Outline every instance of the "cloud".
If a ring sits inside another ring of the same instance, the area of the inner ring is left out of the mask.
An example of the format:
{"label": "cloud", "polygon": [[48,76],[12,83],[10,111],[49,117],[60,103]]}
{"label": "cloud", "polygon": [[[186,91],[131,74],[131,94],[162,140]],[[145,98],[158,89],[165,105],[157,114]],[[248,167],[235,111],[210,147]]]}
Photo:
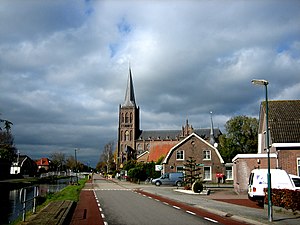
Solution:
{"label": "cloud", "polygon": [[262,88],[252,86],[251,81],[254,77],[269,80],[269,98],[274,99],[299,99],[300,35],[300,4],[296,1],[285,2],[279,1],[192,1],[87,1],[27,1],[9,0],[1,2],[0,17],[0,67],[1,81],[0,110],[1,116],[14,122],[13,131],[17,146],[20,151],[37,158],[58,150],[72,155],[75,148],[79,148],[82,159],[96,163],[105,144],[117,138],[118,116],[118,107],[124,100],[129,64],[132,70],[137,104],[141,107],[141,129],[180,129],[187,118],[195,128],[210,126],[210,111],[213,111],[214,124],[224,130],[224,123],[233,116],[239,115],[258,116],[260,101],[265,98]]}

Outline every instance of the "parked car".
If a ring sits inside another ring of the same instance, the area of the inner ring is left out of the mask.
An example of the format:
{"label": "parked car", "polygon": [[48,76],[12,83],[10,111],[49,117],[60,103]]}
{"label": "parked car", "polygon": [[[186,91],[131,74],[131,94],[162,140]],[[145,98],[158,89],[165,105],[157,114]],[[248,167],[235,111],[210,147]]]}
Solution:
{"label": "parked car", "polygon": [[[253,169],[249,177],[248,190],[248,198],[253,201],[257,201],[262,202],[264,199],[265,194],[264,191],[265,188],[268,188],[268,179],[267,175],[268,171],[267,169]],[[295,185],[292,179],[286,171],[281,169],[270,169],[271,177],[271,188],[282,189],[289,189],[294,190],[298,189]]]}
{"label": "parked car", "polygon": [[152,184],[155,184],[156,186],[165,185],[171,185],[182,186],[183,178],[184,176],[182,172],[175,172],[171,173],[166,173],[164,174],[160,177],[152,180]]}

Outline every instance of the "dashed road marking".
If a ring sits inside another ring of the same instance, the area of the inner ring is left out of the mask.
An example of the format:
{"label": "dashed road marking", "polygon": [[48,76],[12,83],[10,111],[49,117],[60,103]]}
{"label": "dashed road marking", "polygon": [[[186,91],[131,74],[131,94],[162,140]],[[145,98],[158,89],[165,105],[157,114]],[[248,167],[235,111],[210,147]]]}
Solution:
{"label": "dashed road marking", "polygon": [[173,206],[173,208],[180,210],[181,208],[177,206]]}
{"label": "dashed road marking", "polygon": [[186,212],[192,215],[196,215],[197,214],[191,211],[186,210]]}
{"label": "dashed road marking", "polygon": [[204,217],[204,219],[215,223],[218,223],[218,221],[212,219],[207,217]]}

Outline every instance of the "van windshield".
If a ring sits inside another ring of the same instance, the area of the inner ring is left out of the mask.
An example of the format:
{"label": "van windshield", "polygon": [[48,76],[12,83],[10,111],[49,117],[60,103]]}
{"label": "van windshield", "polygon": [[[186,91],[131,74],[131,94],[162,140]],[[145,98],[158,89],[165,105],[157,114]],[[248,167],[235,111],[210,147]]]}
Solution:
{"label": "van windshield", "polygon": [[292,178],[293,181],[295,185],[295,187],[300,187],[300,178]]}

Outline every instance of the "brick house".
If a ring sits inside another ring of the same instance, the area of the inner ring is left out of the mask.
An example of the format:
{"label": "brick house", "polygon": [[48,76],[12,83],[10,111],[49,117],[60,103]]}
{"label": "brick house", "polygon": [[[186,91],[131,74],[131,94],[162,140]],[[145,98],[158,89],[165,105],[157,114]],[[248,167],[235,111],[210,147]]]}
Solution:
{"label": "brick house", "polygon": [[[270,169],[279,168],[286,170],[288,173],[300,176],[300,100],[283,100],[279,101],[268,101],[268,114],[269,122],[268,120],[270,143]],[[241,192],[247,191],[248,178],[252,169],[257,168],[267,168],[267,158],[265,137],[266,123],[266,106],[265,102],[262,102],[260,108],[258,139],[258,154],[239,154],[233,158],[234,187],[236,191]]]}
{"label": "brick house", "polygon": [[196,164],[200,166],[201,170],[202,177],[204,181],[213,182],[218,182],[217,174],[225,174],[225,168],[223,159],[220,154],[218,150],[211,144],[203,139],[195,133],[193,133],[188,136],[179,142],[173,147],[169,151],[163,162],[163,172],[178,172],[183,171],[184,165],[187,159],[191,157],[196,160]]}

